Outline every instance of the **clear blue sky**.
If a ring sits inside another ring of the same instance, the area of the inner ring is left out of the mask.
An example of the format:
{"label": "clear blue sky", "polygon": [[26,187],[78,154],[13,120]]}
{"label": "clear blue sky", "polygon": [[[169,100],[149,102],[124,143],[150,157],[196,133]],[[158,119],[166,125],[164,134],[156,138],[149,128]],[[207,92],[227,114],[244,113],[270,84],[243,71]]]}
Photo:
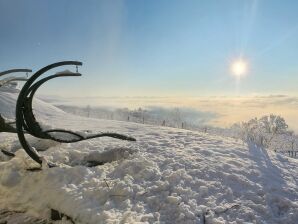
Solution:
{"label": "clear blue sky", "polygon": [[[36,70],[48,64],[62,60],[81,60],[84,64],[81,70],[84,76],[79,78],[56,80],[44,87],[43,93],[72,95],[99,96],[188,96],[262,93],[266,94],[283,93],[298,93],[298,1],[294,0],[204,0],[162,0],[158,1],[138,0],[81,0],[0,0],[0,60],[1,70],[18,67],[28,67]],[[235,78],[229,73],[230,62],[241,56],[249,62],[249,71],[246,77],[241,80],[235,93]]]}

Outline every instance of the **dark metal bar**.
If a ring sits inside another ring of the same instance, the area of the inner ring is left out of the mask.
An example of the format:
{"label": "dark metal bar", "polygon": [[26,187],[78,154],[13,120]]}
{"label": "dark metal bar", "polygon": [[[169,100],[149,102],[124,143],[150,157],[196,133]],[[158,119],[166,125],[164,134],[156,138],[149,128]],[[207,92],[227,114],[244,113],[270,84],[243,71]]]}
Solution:
{"label": "dark metal bar", "polygon": [[4,76],[4,75],[13,73],[26,72],[32,72],[32,70],[30,69],[10,69],[12,70],[8,70],[1,72],[0,71],[0,76]]}
{"label": "dark metal bar", "polygon": [[[51,129],[53,130],[44,131],[48,133],[57,132],[67,133],[75,135],[78,137],[81,137],[81,139],[65,140],[60,140],[60,139],[57,141],[64,143],[72,143],[95,138],[104,137],[110,137],[119,139],[123,140],[132,141],[136,141],[136,139],[132,137],[116,133],[98,133],[94,134],[84,137],[81,135],[77,133],[70,131],[62,129]],[[56,139],[51,139],[54,140]],[[53,136],[52,138],[54,138]]]}

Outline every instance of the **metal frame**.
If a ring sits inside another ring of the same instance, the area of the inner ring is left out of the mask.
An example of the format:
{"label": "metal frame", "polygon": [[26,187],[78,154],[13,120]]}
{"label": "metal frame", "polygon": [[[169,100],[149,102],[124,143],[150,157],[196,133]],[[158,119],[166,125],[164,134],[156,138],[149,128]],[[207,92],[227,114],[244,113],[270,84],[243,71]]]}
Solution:
{"label": "metal frame", "polygon": [[[64,77],[68,77],[81,76],[81,74],[77,72],[74,73],[70,72],[63,72],[57,73],[41,79],[37,81],[37,79],[41,76],[46,72],[54,68],[62,66],[70,65],[81,66],[83,62],[75,61],[62,61],[47,66],[41,69],[31,76],[24,85],[20,92],[17,100],[16,109],[16,129],[20,143],[28,155],[35,161],[40,164],[42,164],[42,161],[37,151],[33,149],[27,141],[25,137],[25,133],[28,133],[38,138],[46,139],[50,139],[58,142],[65,143],[71,143],[101,137],[110,137],[130,141],[137,141],[134,138],[124,135],[116,133],[103,133],[91,134],[84,136],[79,133],[63,129],[59,129],[43,130],[37,121],[34,115],[32,105],[33,98],[36,92],[41,85],[50,80],[55,78]],[[74,137],[71,139],[61,139],[54,136],[50,133],[68,133]]]}
{"label": "metal frame", "polygon": [[[15,81],[27,81],[28,79],[24,77],[8,77],[10,78],[5,78],[1,80],[0,81],[0,87],[1,87],[8,83]],[[10,69],[12,70],[8,70],[1,72],[0,73],[0,77],[6,75],[14,73],[19,73],[23,72],[28,73],[30,72],[31,74],[32,70],[30,69]]]}

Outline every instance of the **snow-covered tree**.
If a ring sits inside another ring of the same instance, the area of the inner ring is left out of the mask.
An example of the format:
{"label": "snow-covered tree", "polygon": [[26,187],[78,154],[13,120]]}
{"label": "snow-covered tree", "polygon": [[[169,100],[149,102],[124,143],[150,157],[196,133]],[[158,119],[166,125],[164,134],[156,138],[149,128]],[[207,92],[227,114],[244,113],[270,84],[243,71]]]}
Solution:
{"label": "snow-covered tree", "polygon": [[[288,126],[284,118],[278,115],[272,114],[268,116],[264,116],[259,119],[257,118],[252,119],[247,122],[243,122],[239,125],[233,125],[232,129],[233,128],[236,130],[237,127],[238,134],[241,139],[246,142],[252,142],[260,147],[273,149],[274,150],[279,150],[284,147],[285,143],[293,142],[293,133],[288,130]],[[295,144],[290,143],[292,144],[293,148]]]}

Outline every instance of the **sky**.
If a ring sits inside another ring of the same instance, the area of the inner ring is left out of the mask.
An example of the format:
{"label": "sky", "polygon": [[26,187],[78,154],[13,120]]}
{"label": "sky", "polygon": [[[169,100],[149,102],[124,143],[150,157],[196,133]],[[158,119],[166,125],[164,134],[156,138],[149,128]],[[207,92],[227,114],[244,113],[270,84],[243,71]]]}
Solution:
{"label": "sky", "polygon": [[[31,68],[35,71],[49,64],[63,60],[78,60],[83,62],[83,67],[78,70],[84,75],[78,78],[63,78],[52,81],[41,89],[42,94],[71,96],[202,96],[227,95],[231,96],[261,94],[287,94],[298,95],[297,83],[298,79],[298,0],[278,0],[167,0],[152,1],[144,0],[42,0],[0,0],[0,70],[23,67]],[[244,77],[238,78],[232,75],[230,69],[232,62],[241,58],[247,63],[248,69]]]}

